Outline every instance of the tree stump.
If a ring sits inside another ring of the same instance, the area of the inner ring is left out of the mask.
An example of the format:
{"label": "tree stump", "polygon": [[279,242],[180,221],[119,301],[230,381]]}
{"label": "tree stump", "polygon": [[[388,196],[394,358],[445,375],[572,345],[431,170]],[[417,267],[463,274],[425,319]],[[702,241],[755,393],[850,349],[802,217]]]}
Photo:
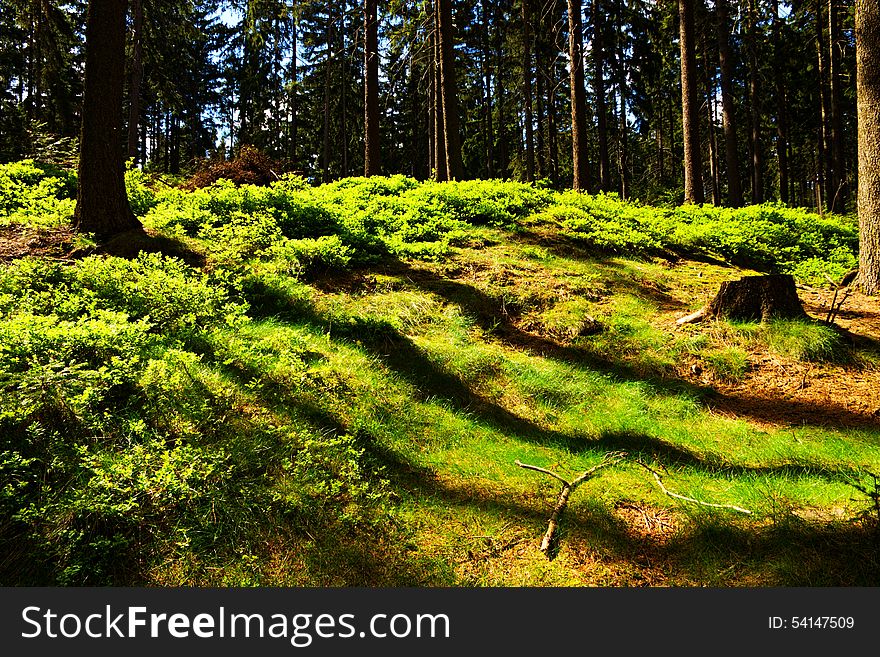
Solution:
{"label": "tree stump", "polygon": [[794,280],[791,275],[764,275],[744,277],[738,280],[722,283],[716,296],[702,310],[678,320],[679,324],[700,321],[706,317],[721,318],[744,321],[766,321],[771,318],[802,319],[807,317],[796,291]]}

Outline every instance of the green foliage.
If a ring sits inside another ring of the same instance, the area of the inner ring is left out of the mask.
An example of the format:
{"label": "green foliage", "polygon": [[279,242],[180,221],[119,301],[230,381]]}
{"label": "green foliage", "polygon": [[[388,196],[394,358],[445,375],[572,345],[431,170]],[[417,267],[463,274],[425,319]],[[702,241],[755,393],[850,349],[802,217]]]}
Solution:
{"label": "green foliage", "polygon": [[0,166],[0,224],[11,223],[25,223],[49,226],[61,225],[70,221],[75,204],[76,186],[75,175],[54,165],[37,163],[32,160],[25,160]]}
{"label": "green foliage", "polygon": [[136,216],[144,216],[157,202],[155,193],[148,184],[148,176],[142,170],[132,166],[132,162],[128,161],[126,165],[125,180],[126,191],[130,207]]}
{"label": "green foliage", "polygon": [[749,368],[749,362],[747,353],[741,348],[732,346],[708,353],[705,357],[705,363],[715,376],[723,380],[730,382],[739,382],[744,378]]}
{"label": "green foliage", "polygon": [[802,361],[820,361],[840,359],[845,353],[840,336],[829,326],[814,322],[781,320],[773,320],[765,327],[765,338],[770,349],[778,354]]}

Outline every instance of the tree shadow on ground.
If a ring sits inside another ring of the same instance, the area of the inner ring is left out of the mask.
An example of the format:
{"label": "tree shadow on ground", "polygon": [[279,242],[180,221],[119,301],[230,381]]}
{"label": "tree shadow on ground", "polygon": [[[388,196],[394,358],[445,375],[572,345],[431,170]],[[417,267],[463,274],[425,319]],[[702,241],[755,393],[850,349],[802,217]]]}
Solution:
{"label": "tree shadow on ground", "polygon": [[[560,535],[556,549],[571,556],[572,551],[589,551],[603,562],[641,564],[662,574],[660,584],[731,586],[875,586],[880,584],[880,536],[876,522],[806,520],[792,513],[782,512],[772,517],[738,519],[728,512],[695,508],[684,509],[689,519],[668,537],[641,532],[616,511],[614,506],[589,497],[589,482],[572,495],[571,505],[560,520]],[[450,509],[481,510],[506,516],[529,529],[536,552],[555,502],[555,495],[527,494],[518,491],[486,490],[474,482],[457,484],[441,478],[428,468],[417,466],[367,436],[362,436],[362,443],[384,467],[395,489],[412,497],[415,502],[433,500]],[[787,473],[788,467],[760,469],[765,472]]]}
{"label": "tree shadow on ground", "polygon": [[448,302],[457,305],[483,329],[500,340],[514,347],[542,357],[547,357],[576,366],[602,372],[621,380],[646,382],[659,391],[669,394],[683,394],[701,401],[704,405],[729,409],[740,415],[767,422],[779,422],[826,427],[880,429],[880,417],[871,417],[851,411],[842,404],[808,402],[764,397],[729,394],[707,386],[698,386],[686,380],[670,375],[646,376],[631,365],[609,355],[601,354],[574,345],[561,343],[551,338],[526,331],[519,327],[511,314],[505,311],[501,300],[491,297],[473,286],[460,281],[448,279],[426,269],[414,268],[404,263],[396,262],[386,271],[403,277],[419,289],[439,296]]}

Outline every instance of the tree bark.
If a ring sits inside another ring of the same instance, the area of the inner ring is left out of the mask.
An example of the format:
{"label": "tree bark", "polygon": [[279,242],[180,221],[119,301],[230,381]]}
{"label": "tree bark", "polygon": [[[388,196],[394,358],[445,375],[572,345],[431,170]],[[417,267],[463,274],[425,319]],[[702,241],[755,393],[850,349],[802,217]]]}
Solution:
{"label": "tree bark", "polygon": [[593,0],[592,14],[593,20],[593,45],[592,49],[594,70],[593,77],[596,100],[599,179],[599,186],[602,191],[607,192],[611,190],[610,166],[608,139],[606,96],[604,74],[605,54],[604,31],[604,17],[605,9],[601,0]]}
{"label": "tree bark", "polygon": [[618,21],[617,50],[614,62],[619,98],[618,129],[618,168],[620,179],[620,194],[622,199],[627,200],[630,194],[630,180],[628,146],[627,98],[627,80],[625,54],[625,20],[622,14],[622,5],[618,5]]}
{"label": "tree bark", "polygon": [[832,173],[830,193],[828,199],[830,212],[840,211],[846,207],[846,177],[843,150],[840,65],[840,30],[837,10],[834,0],[828,0],[829,28],[829,95],[830,117],[831,155],[831,167]]}
{"label": "tree bark", "polygon": [[702,40],[703,57],[705,73],[707,117],[710,173],[712,188],[712,203],[717,206],[721,204],[720,193],[720,182],[718,168],[719,167],[716,136],[715,94],[715,86],[714,67],[710,65],[707,42],[708,38],[704,33]]}
{"label": "tree bark", "polygon": [[761,140],[761,110],[759,90],[758,68],[756,0],[748,0],[747,25],[747,35],[749,83],[750,129],[751,163],[751,200],[753,204],[759,204],[764,201],[763,178],[763,154]]}
{"label": "tree bark", "polygon": [[681,71],[682,105],[682,127],[684,146],[685,203],[703,204],[704,200],[700,146],[699,121],[699,104],[697,98],[698,83],[696,74],[695,51],[694,0],[679,0]]}
{"label": "tree bark", "polygon": [[377,0],[364,0],[364,21],[365,43],[364,49],[365,69],[364,136],[364,175],[368,177],[381,174],[379,136],[379,109],[378,90],[379,78],[378,61],[379,57],[378,50]]}
{"label": "tree bark", "polygon": [[860,232],[859,283],[867,294],[880,294],[880,0],[856,0],[856,24],[855,28],[856,46],[857,105],[858,121],[858,209]]}
{"label": "tree bark", "polygon": [[741,321],[767,321],[772,318],[799,319],[807,317],[797,293],[794,278],[790,275],[762,275],[742,277],[741,279],[722,283],[716,296],[701,310],[688,316],[680,318],[677,322],[681,324],[699,321],[705,318],[722,318]]}
{"label": "tree bark", "polygon": [[132,0],[131,8],[132,16],[132,54],[129,91],[129,102],[127,148],[127,157],[138,162],[138,132],[140,117],[141,84],[143,73],[143,7],[142,0]]}
{"label": "tree bark", "polygon": [[818,69],[818,77],[820,108],[820,122],[817,176],[820,186],[820,214],[830,201],[833,174],[831,164],[830,103],[827,81],[827,57],[825,51],[823,0],[816,0],[816,34]]}
{"label": "tree bark", "polygon": [[775,63],[774,70],[777,106],[777,141],[776,145],[779,176],[779,200],[785,204],[789,204],[789,169],[788,146],[789,140],[787,98],[785,82],[785,56],[783,52],[782,20],[779,16],[779,0],[775,1],[774,7],[773,30],[774,54]]}
{"label": "tree bark", "polygon": [[523,39],[522,50],[523,97],[524,103],[525,143],[524,149],[525,157],[525,181],[530,182],[534,181],[535,165],[533,104],[532,91],[532,56],[531,13],[530,0],[521,0],[522,32]]}
{"label": "tree bark", "polygon": [[438,0],[435,0],[433,7],[433,31],[432,81],[434,100],[434,128],[433,132],[434,136],[434,179],[438,181],[448,180],[446,159],[445,134],[443,115],[443,97],[441,81],[441,57],[439,35],[440,24]]}
{"label": "tree bark", "polygon": [[298,155],[298,65],[297,61],[298,53],[298,18],[294,15],[291,19],[291,52],[289,68],[290,88],[289,96],[290,104],[290,122],[289,126],[290,136],[288,150],[291,166],[296,170],[299,164]]}
{"label": "tree bark", "polygon": [[584,83],[582,21],[580,0],[567,0],[569,31],[570,83],[571,89],[571,116],[573,181],[572,186],[575,190],[586,190],[589,184],[588,151],[586,119],[586,96]]}
{"label": "tree bark", "polygon": [[439,11],[439,36],[441,87],[443,114],[443,122],[446,157],[446,175],[449,180],[460,180],[463,174],[458,107],[453,28],[451,0],[437,0]]}
{"label": "tree bark", "polygon": [[125,69],[125,48],[127,0],[92,0],[89,5],[86,23],[86,51],[77,199],[73,222],[75,230],[80,233],[93,233],[101,240],[142,226],[131,211],[128,201],[124,178],[123,147],[123,100]]}

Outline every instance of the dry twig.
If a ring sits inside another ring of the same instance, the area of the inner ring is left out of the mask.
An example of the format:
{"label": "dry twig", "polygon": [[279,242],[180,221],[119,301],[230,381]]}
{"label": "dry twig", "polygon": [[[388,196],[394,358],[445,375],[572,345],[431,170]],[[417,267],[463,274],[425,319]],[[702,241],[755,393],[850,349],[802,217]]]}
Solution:
{"label": "dry twig", "polygon": [[570,482],[552,471],[532,465],[523,463],[518,460],[514,461],[519,467],[543,473],[560,481],[563,485],[555,506],[548,523],[548,527],[540,546],[541,551],[549,556],[551,547],[557,531],[559,519],[566,507],[571,493],[581,484],[588,480],[599,470],[617,463],[623,459],[626,454],[619,452],[607,453],[599,464],[585,471],[575,479]]}

